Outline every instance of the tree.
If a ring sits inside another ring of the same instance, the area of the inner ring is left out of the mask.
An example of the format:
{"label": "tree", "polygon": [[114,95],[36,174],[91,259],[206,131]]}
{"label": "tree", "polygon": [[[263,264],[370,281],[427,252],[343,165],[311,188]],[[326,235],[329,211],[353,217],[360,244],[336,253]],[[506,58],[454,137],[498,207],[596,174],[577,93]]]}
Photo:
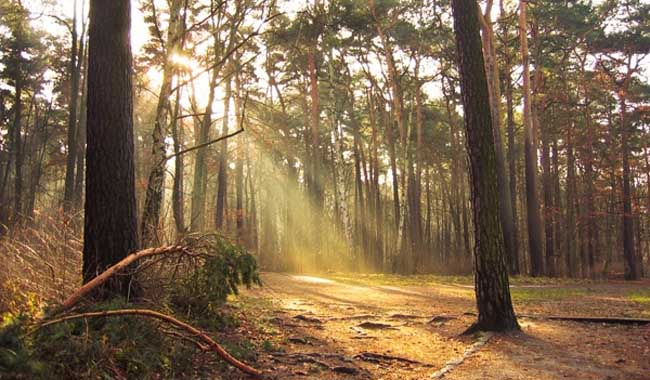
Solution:
{"label": "tree", "polygon": [[[13,221],[19,220],[23,212],[23,202],[24,168],[26,152],[26,131],[36,95],[42,87],[45,68],[45,50],[41,40],[43,36],[39,30],[34,29],[30,23],[29,10],[19,1],[5,0],[0,2],[0,23],[7,28],[5,32],[0,37],[0,81],[5,82],[14,89],[13,93],[12,120],[6,129],[9,154],[5,171],[0,189],[0,201],[3,205],[10,203],[4,199],[10,166],[14,166]],[[10,210],[0,210],[0,223],[5,223]],[[31,100],[27,103],[24,98],[31,93]]]}
{"label": "tree", "polygon": [[524,0],[520,1],[519,18],[519,27],[523,73],[523,110],[525,167],[526,201],[527,210],[529,251],[531,267],[531,276],[538,276],[543,274],[542,242],[540,207],[539,196],[537,186],[537,161],[536,140],[533,125],[532,115],[529,62],[526,9],[527,3]]}
{"label": "tree", "polygon": [[[151,156],[154,163],[150,173],[145,198],[145,202],[141,222],[141,239],[143,246],[155,241],[162,205],[164,177],[166,166],[166,148],[165,139],[167,135],[168,125],[167,115],[171,107],[169,100],[172,96],[172,81],[175,71],[172,59],[182,48],[182,42],[184,30],[184,20],[181,14],[183,3],[187,6],[187,1],[174,0],[170,3],[169,12],[169,22],[166,42],[161,41],[164,52],[163,57],[162,70],[163,76],[158,98],[155,121],[152,136],[152,147]],[[154,34],[161,36],[158,26],[158,21],[155,15],[155,5],[152,1],[151,6],[153,13]]]}
{"label": "tree", "polygon": [[78,38],[77,21],[77,1],[73,1],[74,14],[70,28],[71,36],[71,43],[69,69],[70,81],[70,93],[68,123],[67,148],[66,169],[65,175],[63,208],[67,213],[74,206],[75,175],[75,170],[77,159],[78,144],[76,140],[78,136],[77,114],[80,76],[82,60],[79,59],[78,52],[79,45],[82,41]]}
{"label": "tree", "polygon": [[493,130],[490,101],[481,44],[478,15],[479,9],[475,0],[452,0],[452,6],[456,38],[466,132],[466,143],[470,166],[471,197],[475,230],[474,264],[475,288],[479,314],[478,321],[467,331],[486,330],[501,331],[519,329],[511,301],[503,233],[501,229],[497,172],[497,159],[493,136]]}
{"label": "tree", "polygon": [[[130,39],[130,0],[105,1],[101,0],[90,0],[87,114],[86,191],[83,260],[83,281],[87,282],[112,265],[118,262],[137,248],[137,233],[134,167],[132,77],[132,61]],[[126,296],[130,294],[131,280],[128,276],[119,276],[105,284],[98,293],[99,298],[117,294]]]}
{"label": "tree", "polygon": [[505,242],[505,247],[510,265],[514,266],[518,252],[517,230],[511,200],[509,179],[506,173],[505,161],[501,129],[501,101],[500,72],[497,62],[496,41],[492,24],[491,16],[493,1],[488,1],[484,14],[479,13],[479,19],[482,31],[482,39],[484,50],[484,54],[491,107],[493,128],[497,162],[497,175],[499,187],[501,219]]}

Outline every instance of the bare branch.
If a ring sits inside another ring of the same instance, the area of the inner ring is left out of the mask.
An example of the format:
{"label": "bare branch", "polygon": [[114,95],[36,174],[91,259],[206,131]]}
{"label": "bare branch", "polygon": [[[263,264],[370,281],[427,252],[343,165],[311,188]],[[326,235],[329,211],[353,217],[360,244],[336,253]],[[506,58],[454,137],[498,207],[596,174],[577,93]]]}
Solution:
{"label": "bare branch", "polygon": [[39,325],[37,329],[72,320],[89,318],[108,317],[130,315],[147,317],[159,320],[179,328],[206,343],[209,348],[225,361],[241,371],[247,374],[257,378],[261,377],[262,372],[238,360],[231,355],[219,344],[202,331],[192,326],[173,317],[153,310],[145,309],[121,309],[119,310],[113,310],[76,314],[50,320]]}

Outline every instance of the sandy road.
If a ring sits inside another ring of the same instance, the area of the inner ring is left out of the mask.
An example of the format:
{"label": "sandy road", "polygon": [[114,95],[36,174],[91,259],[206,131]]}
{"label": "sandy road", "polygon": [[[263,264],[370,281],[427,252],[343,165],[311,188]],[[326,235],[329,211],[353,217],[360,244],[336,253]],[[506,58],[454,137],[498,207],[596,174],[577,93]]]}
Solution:
{"label": "sandy road", "polygon": [[[604,379],[650,380],[650,326],[625,326],[521,319],[522,332],[494,336],[474,354],[458,365],[458,360],[479,337],[457,337],[472,322],[474,307],[471,288],[449,285],[425,287],[369,286],[351,285],[318,277],[264,273],[264,288],[246,291],[245,296],[270,301],[266,316],[282,336],[279,350],[261,355],[259,364],[278,379],[428,379],[447,364],[453,368],[445,375],[445,379]],[[525,307],[518,307],[518,312],[527,311]]]}

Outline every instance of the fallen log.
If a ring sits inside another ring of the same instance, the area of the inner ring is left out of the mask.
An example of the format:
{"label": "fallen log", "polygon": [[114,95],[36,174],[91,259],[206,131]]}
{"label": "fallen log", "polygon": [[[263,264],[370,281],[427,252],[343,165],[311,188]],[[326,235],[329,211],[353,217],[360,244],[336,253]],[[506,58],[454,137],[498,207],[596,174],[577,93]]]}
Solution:
{"label": "fallen log", "polygon": [[194,327],[171,316],[155,311],[147,309],[122,309],[120,310],[113,310],[75,314],[54,319],[45,322],[36,327],[39,329],[56,324],[76,319],[106,317],[131,315],[147,317],[157,319],[175,326],[185,331],[206,343],[209,348],[225,361],[241,371],[256,378],[262,377],[262,372],[240,361],[232,356],[215,341],[202,331]]}
{"label": "fallen log", "polygon": [[536,319],[555,320],[566,321],[570,321],[588,323],[622,324],[624,325],[643,324],[650,324],[650,319],[621,317],[608,317],[586,316],[554,316],[534,315],[520,314],[517,316],[523,318]]}

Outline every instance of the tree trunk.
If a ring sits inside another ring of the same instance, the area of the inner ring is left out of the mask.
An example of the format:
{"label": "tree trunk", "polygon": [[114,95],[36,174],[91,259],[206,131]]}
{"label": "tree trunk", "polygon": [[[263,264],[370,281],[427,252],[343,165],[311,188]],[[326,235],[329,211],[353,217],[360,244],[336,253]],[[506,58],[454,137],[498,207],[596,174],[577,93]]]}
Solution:
{"label": "tree trunk", "polygon": [[165,140],[167,136],[168,121],[167,117],[170,107],[171,89],[174,70],[171,56],[177,52],[183,31],[182,27],[181,8],[184,0],[173,0],[170,4],[169,12],[170,16],[167,34],[167,43],[165,47],[166,54],[164,58],[162,83],[160,88],[152,137],[151,158],[153,165],[149,174],[141,223],[141,241],[143,246],[160,243],[157,235],[164,190],[164,179],[167,162],[166,158],[166,147]]}
{"label": "tree trunk", "polygon": [[573,143],[573,124],[571,121],[567,129],[567,137],[566,141],[567,147],[567,163],[566,208],[567,212],[566,221],[567,232],[566,237],[566,256],[565,258],[567,274],[570,278],[576,275],[576,219],[575,215],[576,203],[576,178],[575,159]]}
{"label": "tree trunk", "polygon": [[183,120],[178,118],[180,109],[180,89],[176,89],[176,97],[173,115],[173,119],[171,123],[171,129],[173,141],[174,156],[174,174],[172,192],[172,210],[175,223],[175,227],[177,238],[185,234],[186,230],[184,214],[184,156],[178,153],[182,150],[183,138]]}
{"label": "tree trunk", "polygon": [[[520,273],[519,256],[519,235],[517,205],[517,172],[516,165],[517,151],[515,141],[515,126],[511,67],[512,67],[510,52],[506,45],[505,52],[504,62],[506,109],[508,150],[507,156],[508,162],[510,196],[510,200],[513,222],[514,247],[508,259],[510,274],[516,275]],[[504,9],[503,1],[500,1],[501,18],[505,19],[506,15]],[[504,30],[505,38],[509,39],[509,32],[506,28],[507,23],[504,21]]]}
{"label": "tree trunk", "polygon": [[[79,41],[79,49],[78,60],[83,81],[81,81],[81,99],[79,103],[80,109],[78,113],[77,135],[76,139],[77,145],[77,156],[75,172],[75,178],[73,202],[74,209],[79,210],[83,207],[83,190],[85,169],[86,135],[87,109],[86,105],[87,99],[87,67],[88,63],[87,54],[87,42],[86,35],[87,27],[85,18],[82,23],[82,32]],[[82,14],[85,14],[85,0],[82,7]]]}
{"label": "tree trunk", "polygon": [[[239,141],[235,158],[235,169],[236,215],[236,230],[238,242],[242,245],[245,241],[244,194],[244,151],[248,143],[245,136]],[[235,79],[236,86],[235,84],[236,95],[234,100],[235,110],[235,120],[237,127],[242,126],[244,121],[241,119],[244,118],[241,101],[242,89],[240,77],[238,73]]]}
{"label": "tree trunk", "polygon": [[526,202],[527,210],[529,249],[531,268],[531,276],[539,276],[543,274],[541,219],[540,214],[540,205],[537,184],[537,156],[531,109],[531,97],[529,63],[529,59],[527,35],[526,10],[527,5],[525,1],[520,1],[519,26],[520,40],[523,70],[523,95],[524,101],[523,114],[525,149]]}
{"label": "tree trunk", "polygon": [[[135,191],[134,166],[132,79],[132,60],[130,40],[131,9],[129,0],[104,1],[100,0],[91,0],[90,9],[88,83],[87,150],[85,220],[83,256],[83,279],[86,283],[109,267],[123,259],[138,248]],[[118,294],[124,296],[134,295],[131,276],[118,276],[103,285],[97,294],[101,299]]]}
{"label": "tree trunk", "polygon": [[73,0],[74,16],[72,21],[71,42],[71,48],[69,68],[69,74],[71,79],[70,88],[70,98],[68,120],[67,143],[66,172],[65,171],[64,193],[63,208],[66,213],[70,211],[74,205],[74,199],[75,172],[77,157],[78,144],[76,140],[78,134],[76,130],[77,126],[77,111],[81,65],[78,61],[78,44],[79,44],[77,32],[77,1]]}
{"label": "tree trunk", "polygon": [[474,267],[476,296],[479,314],[477,323],[467,331],[494,330],[500,331],[518,329],[518,325],[511,302],[507,269],[500,219],[496,153],[494,143],[488,88],[483,61],[478,16],[478,6],[475,0],[453,0],[452,4],[462,93],[465,116],[466,144],[470,166],[472,208],[475,230]]}
{"label": "tree trunk", "polygon": [[[191,210],[190,231],[195,232],[203,230],[205,226],[205,202],[207,183],[207,173],[206,162],[207,148],[202,148],[197,150],[194,165],[194,172],[191,202]],[[204,144],[208,141],[210,128],[212,124],[212,104],[214,101],[218,70],[214,68],[212,76],[207,104],[201,120],[195,140],[196,145]]]}
{"label": "tree trunk", "polygon": [[623,200],[623,251],[625,262],[625,280],[635,280],[639,279],[639,273],[634,241],[634,221],[633,217],[631,188],[630,184],[631,180],[629,138],[630,128],[627,124],[626,99],[622,94],[619,104],[620,111],[621,143],[622,155],[623,175],[622,182],[623,190],[622,194]]}
{"label": "tree trunk", "polygon": [[[222,140],[218,158],[218,165],[217,192],[215,206],[215,226],[218,231],[224,228],[224,217],[226,206],[227,186],[228,182],[227,178],[228,162],[228,149],[227,140]],[[224,115],[222,122],[222,129],[221,133],[225,136],[228,132],[229,125],[228,127],[230,108],[230,100],[232,93],[232,83],[231,79],[226,79],[225,86],[225,91],[223,103]]]}
{"label": "tree trunk", "polygon": [[490,7],[486,8],[484,16],[479,13],[479,18],[483,21],[481,24],[483,31],[482,36],[488,87],[490,98],[490,103],[497,163],[497,172],[500,200],[499,204],[501,216],[501,220],[504,237],[504,243],[509,263],[517,254],[517,236],[515,235],[516,229],[511,200],[510,187],[505,165],[501,126],[502,115],[501,108],[501,99],[500,74],[497,61],[496,44],[491,18],[491,7],[492,1],[488,2]]}
{"label": "tree trunk", "polygon": [[78,210],[82,208],[83,204],[83,190],[85,170],[84,169],[85,163],[86,141],[87,119],[87,76],[85,72],[87,68],[87,60],[84,56],[84,81],[82,88],[82,93],[80,105],[79,120],[77,127],[77,136],[76,140],[78,145],[77,152],[77,159],[75,173],[76,173],[75,182],[74,196],[73,198],[74,208]]}

